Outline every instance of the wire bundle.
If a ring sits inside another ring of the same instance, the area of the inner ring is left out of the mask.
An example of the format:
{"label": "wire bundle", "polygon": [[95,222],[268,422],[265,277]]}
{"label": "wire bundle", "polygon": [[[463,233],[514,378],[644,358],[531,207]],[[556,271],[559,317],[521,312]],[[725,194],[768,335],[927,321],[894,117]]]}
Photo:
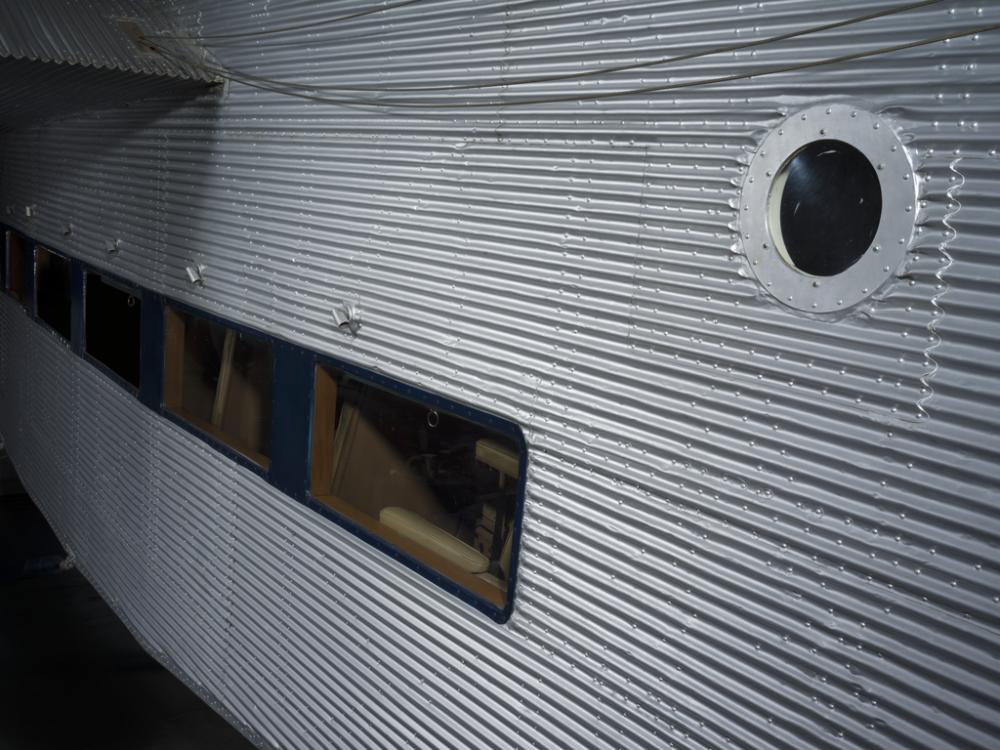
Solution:
{"label": "wire bundle", "polygon": [[[595,68],[584,71],[542,76],[508,77],[462,84],[440,85],[324,85],[267,78],[247,72],[194,61],[185,52],[169,47],[172,41],[198,42],[210,48],[238,40],[251,40],[342,23],[392,9],[416,4],[422,0],[404,0],[313,23],[292,25],[259,32],[211,35],[148,35],[143,39],[149,48],[178,62],[197,67],[212,75],[261,90],[312,101],[338,105],[414,109],[449,109],[494,108],[556,103],[592,101],[715,85],[850,62],[998,30],[1000,24],[992,24],[945,33],[933,37],[815,60],[780,65],[727,75],[681,81],[670,81],[641,87],[560,95],[511,96],[508,92],[515,87],[594,78],[618,73],[681,63],[710,56],[749,50],[905,13],[939,4],[944,0],[925,0],[760,39],[641,62]],[[489,96],[473,98],[455,96],[464,92],[482,92],[491,89],[503,89]]]}

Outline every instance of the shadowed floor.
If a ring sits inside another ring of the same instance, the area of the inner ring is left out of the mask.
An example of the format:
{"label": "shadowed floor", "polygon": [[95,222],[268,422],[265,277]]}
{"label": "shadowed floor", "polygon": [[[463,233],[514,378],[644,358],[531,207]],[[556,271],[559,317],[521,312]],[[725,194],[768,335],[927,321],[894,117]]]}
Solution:
{"label": "shadowed floor", "polygon": [[46,522],[26,495],[0,497],[0,749],[9,750],[250,750],[252,745],[186,687],[145,652],[82,575],[76,570],[60,571],[58,565],[64,554]]}

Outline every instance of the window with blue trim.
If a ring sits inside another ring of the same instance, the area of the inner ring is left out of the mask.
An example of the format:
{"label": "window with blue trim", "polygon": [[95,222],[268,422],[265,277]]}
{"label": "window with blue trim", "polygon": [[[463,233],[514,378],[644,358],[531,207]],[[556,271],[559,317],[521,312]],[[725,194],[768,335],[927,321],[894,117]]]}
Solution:
{"label": "window with blue trim", "polygon": [[37,247],[35,262],[35,306],[37,317],[46,323],[61,336],[68,341],[71,336],[71,260],[41,246]]}
{"label": "window with blue trim", "polygon": [[165,356],[164,405],[166,409],[195,428],[229,447],[265,469],[270,465],[271,420],[274,361],[272,347],[267,341],[168,306],[165,311]]}
{"label": "window with blue trim", "polygon": [[312,497],[352,523],[497,607],[505,606],[512,565],[513,537],[523,461],[519,446],[511,437],[459,415],[382,388],[331,367],[319,365],[316,370],[311,463]]}
{"label": "window with blue trim", "polygon": [[140,350],[142,303],[141,292],[97,273],[88,272],[86,276],[84,313],[85,323],[85,350],[88,355],[102,364],[132,386],[138,388],[140,384]]}

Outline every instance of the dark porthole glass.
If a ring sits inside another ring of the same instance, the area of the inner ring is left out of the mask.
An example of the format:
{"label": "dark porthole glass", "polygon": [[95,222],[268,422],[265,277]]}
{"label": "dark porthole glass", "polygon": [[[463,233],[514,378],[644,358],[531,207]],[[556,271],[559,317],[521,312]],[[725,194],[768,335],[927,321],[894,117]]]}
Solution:
{"label": "dark porthole glass", "polygon": [[877,172],[868,159],[856,148],[842,141],[827,139],[808,144],[793,155],[782,169],[776,181],[774,199],[780,200],[778,211],[780,238],[787,261],[803,273],[826,277],[841,273],[856,263],[869,249],[878,231],[882,208],[882,195]]}

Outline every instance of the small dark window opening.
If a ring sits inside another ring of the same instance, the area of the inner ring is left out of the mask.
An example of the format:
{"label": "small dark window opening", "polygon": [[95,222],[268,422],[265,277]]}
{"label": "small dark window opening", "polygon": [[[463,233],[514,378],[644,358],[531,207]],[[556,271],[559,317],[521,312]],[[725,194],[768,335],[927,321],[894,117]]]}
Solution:
{"label": "small dark window opening", "polygon": [[273,351],[269,343],[226,326],[167,307],[165,314],[165,359],[164,402],[167,409],[199,430],[224,443],[262,467],[268,468],[270,463],[272,391],[274,367]]}
{"label": "small dark window opening", "polygon": [[8,229],[5,233],[2,250],[3,254],[0,260],[0,289],[7,290],[7,285],[8,250],[8,245],[10,241],[11,233]]}
{"label": "small dark window opening", "polygon": [[774,198],[780,198],[780,233],[788,261],[801,272],[817,276],[832,276],[847,270],[863,256],[871,246],[879,227],[882,208],[882,196],[878,175],[869,160],[856,148],[842,141],[828,139],[810,143],[792,156],[782,169],[775,184],[781,192]]}
{"label": "small dark window opening", "polygon": [[71,264],[69,259],[38,246],[36,262],[36,311],[38,318],[45,322],[65,339],[69,340],[71,336]]}
{"label": "small dark window opening", "polygon": [[7,234],[9,293],[22,304],[26,301],[26,272],[30,266],[26,245],[20,236],[11,230]]}
{"label": "small dark window opening", "polygon": [[138,388],[140,381],[141,297],[138,292],[94,273],[88,273],[86,279],[85,302],[85,349],[87,354],[104,365],[134,387]]}

